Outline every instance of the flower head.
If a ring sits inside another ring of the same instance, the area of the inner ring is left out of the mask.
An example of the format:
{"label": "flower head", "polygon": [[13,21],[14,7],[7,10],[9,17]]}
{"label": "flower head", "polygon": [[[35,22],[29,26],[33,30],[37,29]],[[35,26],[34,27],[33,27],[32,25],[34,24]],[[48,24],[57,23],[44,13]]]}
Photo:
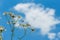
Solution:
{"label": "flower head", "polygon": [[1,25],[0,28],[0,33],[4,31],[4,29]]}

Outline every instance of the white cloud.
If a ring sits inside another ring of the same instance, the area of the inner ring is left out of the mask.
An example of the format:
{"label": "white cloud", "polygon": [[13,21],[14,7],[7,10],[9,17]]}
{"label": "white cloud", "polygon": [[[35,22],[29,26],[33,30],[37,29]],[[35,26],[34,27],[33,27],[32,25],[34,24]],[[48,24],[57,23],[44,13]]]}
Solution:
{"label": "white cloud", "polygon": [[54,17],[55,15],[55,9],[49,8],[44,8],[44,6],[43,5],[39,5],[34,3],[19,3],[21,4],[16,4],[18,5],[14,6],[14,9],[18,11],[19,12],[23,12],[24,13],[26,17],[25,18],[26,22],[27,20],[28,22],[32,27],[36,28],[40,28],[41,29],[41,33],[44,34],[50,33],[48,32],[52,29],[50,28],[55,26],[53,25],[60,23],[60,21]]}
{"label": "white cloud", "polygon": [[56,37],[56,33],[50,33],[49,32],[48,37],[50,40],[54,40]]}
{"label": "white cloud", "polygon": [[60,38],[60,32],[58,32],[57,37]]}

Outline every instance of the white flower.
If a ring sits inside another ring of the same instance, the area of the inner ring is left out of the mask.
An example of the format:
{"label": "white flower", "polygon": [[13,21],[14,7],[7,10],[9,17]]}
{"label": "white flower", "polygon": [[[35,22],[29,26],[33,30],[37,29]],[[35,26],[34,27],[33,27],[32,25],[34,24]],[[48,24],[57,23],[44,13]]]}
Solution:
{"label": "white flower", "polygon": [[0,32],[3,32],[4,31],[4,27],[0,26]]}
{"label": "white flower", "polygon": [[14,19],[14,21],[18,21],[23,18],[20,16],[16,16],[12,19]]}
{"label": "white flower", "polygon": [[15,27],[19,27],[20,25],[18,22],[14,24]]}

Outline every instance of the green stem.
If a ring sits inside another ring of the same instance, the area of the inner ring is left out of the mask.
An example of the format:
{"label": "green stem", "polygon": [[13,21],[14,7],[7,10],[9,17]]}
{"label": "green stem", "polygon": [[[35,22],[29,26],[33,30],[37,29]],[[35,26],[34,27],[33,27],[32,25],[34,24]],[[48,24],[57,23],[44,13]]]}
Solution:
{"label": "green stem", "polygon": [[12,27],[12,26],[8,17],[8,15],[5,16],[10,24],[10,27]]}
{"label": "green stem", "polygon": [[24,35],[23,36],[18,39],[21,40],[25,37],[26,33],[26,29],[24,27]]}
{"label": "green stem", "polygon": [[13,40],[14,32],[15,28],[13,27],[12,29],[11,40]]}
{"label": "green stem", "polygon": [[15,29],[14,26],[11,25],[12,22],[13,25],[12,21],[11,23],[8,17],[10,15],[6,15],[8,22],[10,22],[11,32],[12,32],[11,36],[11,40],[13,40],[14,30]]}
{"label": "green stem", "polygon": [[4,40],[2,38],[2,33],[0,33],[0,40]]}

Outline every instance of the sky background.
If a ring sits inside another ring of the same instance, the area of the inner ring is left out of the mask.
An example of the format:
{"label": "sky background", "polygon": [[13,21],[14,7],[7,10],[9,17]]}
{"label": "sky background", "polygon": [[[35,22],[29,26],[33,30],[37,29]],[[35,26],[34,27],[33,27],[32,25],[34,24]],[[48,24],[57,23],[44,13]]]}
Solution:
{"label": "sky background", "polygon": [[[0,0],[0,25],[5,27],[7,31],[3,32],[3,40],[10,40],[10,37],[11,37],[11,31],[10,31],[10,28],[9,25],[6,24],[6,23],[8,19],[7,19],[7,17],[3,16],[3,14],[6,11],[6,12],[14,12],[15,14],[18,14],[19,13],[10,8],[13,8],[14,6],[17,5],[18,3],[31,3],[32,2],[32,0]],[[57,11],[55,12],[55,17],[58,18],[60,17],[60,0],[35,0],[33,2],[37,4],[40,4],[40,3],[43,4],[45,7],[54,8]],[[34,32],[31,32],[31,30],[27,29],[27,35],[22,40],[50,40],[47,38],[47,36],[41,36],[41,35],[39,35],[39,32],[41,30],[37,29]],[[14,40],[19,40],[17,39],[17,36],[22,36],[23,35],[23,32],[24,32],[23,29],[20,29],[18,30],[18,29],[14,29],[18,31],[15,31],[16,34],[15,34],[14,38],[13,38]],[[60,32],[60,24],[58,24],[56,25],[56,29],[55,30],[52,30],[52,32],[56,33],[57,34],[58,32]],[[20,14],[20,15],[25,16],[23,14]],[[60,40],[60,38],[57,37],[58,38],[58,40]],[[19,31],[20,30],[20,31]],[[19,35],[18,34],[19,34]]]}

